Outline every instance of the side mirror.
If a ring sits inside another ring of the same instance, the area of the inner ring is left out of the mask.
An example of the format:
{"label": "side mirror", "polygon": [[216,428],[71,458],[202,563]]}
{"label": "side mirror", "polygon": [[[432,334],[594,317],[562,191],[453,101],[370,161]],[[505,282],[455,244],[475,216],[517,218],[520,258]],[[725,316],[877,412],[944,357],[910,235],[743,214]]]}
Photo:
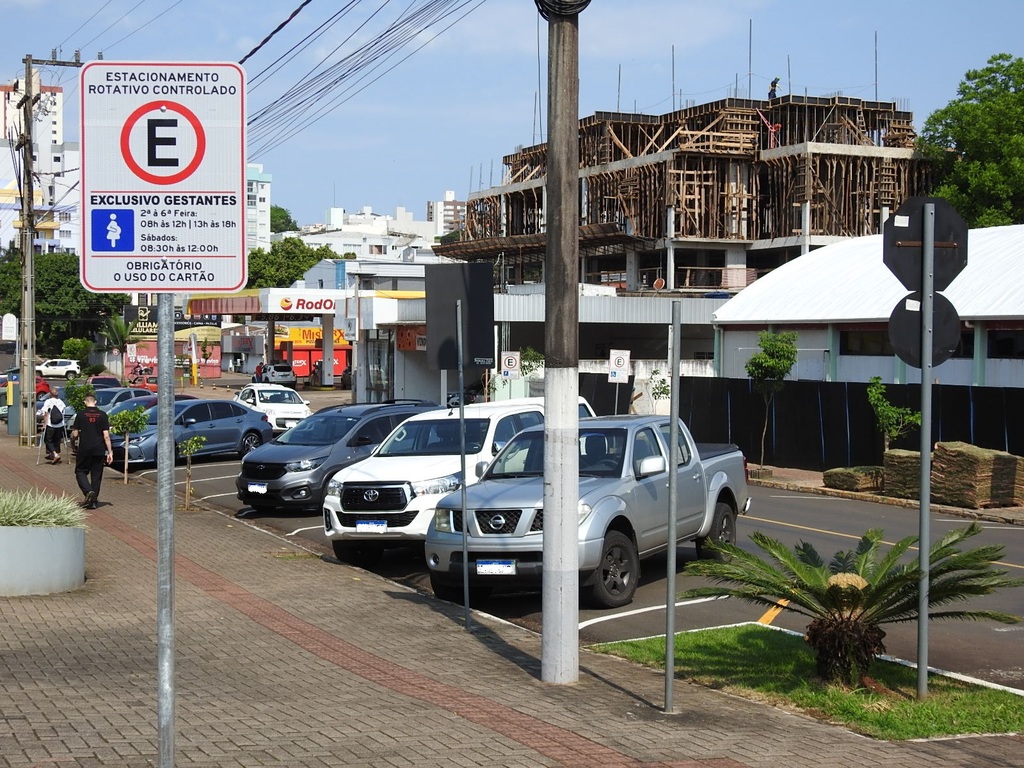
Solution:
{"label": "side mirror", "polygon": [[636,473],[638,477],[646,477],[652,475],[661,473],[666,470],[666,463],[664,457],[660,456],[648,456],[641,460]]}
{"label": "side mirror", "polygon": [[492,446],[492,455],[497,455],[498,452],[506,445],[508,441],[499,441],[495,440]]}
{"label": "side mirror", "polygon": [[370,436],[366,435],[362,435],[355,437],[351,444],[355,446],[364,446],[373,444],[373,441]]}
{"label": "side mirror", "polygon": [[307,407],[310,403],[310,401],[308,400],[302,400],[303,404],[307,405]]}
{"label": "side mirror", "polygon": [[188,418],[183,421],[184,426],[189,427],[195,425],[198,421],[194,418]]}
{"label": "side mirror", "polygon": [[481,478],[486,469],[489,465],[488,462],[481,461],[476,464],[474,469],[477,479]]}

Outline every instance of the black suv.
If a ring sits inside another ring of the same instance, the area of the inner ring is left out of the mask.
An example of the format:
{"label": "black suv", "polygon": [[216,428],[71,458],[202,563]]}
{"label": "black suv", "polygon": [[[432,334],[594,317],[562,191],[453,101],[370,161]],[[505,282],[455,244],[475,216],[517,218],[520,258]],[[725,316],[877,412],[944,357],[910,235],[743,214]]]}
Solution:
{"label": "black suv", "polygon": [[393,400],[380,403],[331,406],[319,410],[277,437],[247,454],[241,464],[241,470],[236,480],[237,498],[258,511],[298,509],[320,510],[326,484],[338,470],[366,457],[399,424],[414,414],[439,408],[436,403],[419,400]]}

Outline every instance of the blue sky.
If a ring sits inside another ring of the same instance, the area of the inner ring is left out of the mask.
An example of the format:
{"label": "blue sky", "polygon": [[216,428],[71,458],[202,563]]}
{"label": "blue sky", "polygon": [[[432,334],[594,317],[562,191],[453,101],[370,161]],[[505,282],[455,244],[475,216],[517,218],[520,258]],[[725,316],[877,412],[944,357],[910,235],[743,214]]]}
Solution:
{"label": "blue sky", "polygon": [[[990,56],[1001,51],[1021,56],[1024,3],[1019,0],[980,0],[971,4],[950,0],[835,3],[807,0],[595,0],[580,16],[580,115],[619,110],[661,114],[685,102],[703,103],[739,93],[765,98],[771,78],[781,78],[780,92],[896,100],[913,112],[919,129],[929,113],[951,101],[967,69],[983,67]],[[302,225],[321,221],[331,205],[392,215],[399,205],[423,220],[426,203],[453,189],[459,197],[502,180],[502,156],[541,140],[546,129],[547,29],[532,0],[449,0],[449,14],[430,31],[410,40],[382,69],[408,57],[357,93],[347,93],[333,111],[291,137],[270,137],[257,158],[273,176],[273,202],[288,208]],[[86,62],[102,50],[105,59],[131,61],[238,61],[302,4],[297,0],[0,0],[7,37],[0,60],[0,79],[7,82],[23,73],[22,56],[48,57],[54,47],[65,60],[79,47]],[[321,61],[332,62],[383,31],[401,15],[426,6],[429,0],[311,0],[292,21],[244,65],[250,79],[249,116],[277,101]],[[76,72],[51,68],[43,73],[44,83],[62,83],[68,96],[66,139],[78,139]],[[304,51],[288,51],[345,7],[351,9]],[[285,113],[292,129],[310,100]]]}

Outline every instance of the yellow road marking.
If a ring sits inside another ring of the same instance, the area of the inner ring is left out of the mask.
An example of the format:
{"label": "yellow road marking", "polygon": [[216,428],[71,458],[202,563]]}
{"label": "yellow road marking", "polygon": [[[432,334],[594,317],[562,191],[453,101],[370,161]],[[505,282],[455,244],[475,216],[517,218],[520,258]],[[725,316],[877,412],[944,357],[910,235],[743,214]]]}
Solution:
{"label": "yellow road marking", "polygon": [[781,614],[784,609],[790,602],[788,599],[781,599],[776,607],[771,608],[762,615],[757,621],[758,623],[765,624],[771,624],[777,616]]}

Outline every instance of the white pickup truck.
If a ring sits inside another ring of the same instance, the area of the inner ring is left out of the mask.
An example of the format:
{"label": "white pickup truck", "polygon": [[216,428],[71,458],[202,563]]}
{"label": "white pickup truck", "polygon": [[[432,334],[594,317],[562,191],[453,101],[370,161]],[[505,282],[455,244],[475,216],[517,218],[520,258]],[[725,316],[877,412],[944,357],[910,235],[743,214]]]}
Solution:
{"label": "white pickup truck", "polygon": [[[442,408],[416,414],[397,427],[370,456],[337,472],[327,485],[323,503],[324,532],[339,559],[365,566],[374,565],[385,548],[413,544],[421,546],[434,515],[435,503],[445,495],[462,487],[462,466],[458,408]],[[464,406],[467,485],[476,482],[482,470],[518,431],[543,423],[544,398],[519,398]],[[592,417],[593,411],[585,399],[579,398],[580,417]]]}
{"label": "white pickup truck", "polygon": [[[579,433],[580,474],[578,524],[580,583],[593,605],[609,608],[631,603],[639,580],[641,559],[668,550],[670,418],[664,416],[630,415],[581,419]],[[468,517],[467,542],[471,600],[481,600],[497,585],[539,584],[542,574],[544,514],[543,429],[528,429],[511,440],[482,475],[478,483],[465,489],[469,515],[462,514],[462,493],[451,493],[437,503],[433,522],[426,536],[425,553],[433,591],[444,600],[461,601],[463,594],[463,523]],[[682,422],[674,462],[678,474],[677,487],[676,532],[678,541],[695,540],[699,556],[707,540],[735,542],[737,515],[749,510],[745,458],[735,445],[697,445]]]}

